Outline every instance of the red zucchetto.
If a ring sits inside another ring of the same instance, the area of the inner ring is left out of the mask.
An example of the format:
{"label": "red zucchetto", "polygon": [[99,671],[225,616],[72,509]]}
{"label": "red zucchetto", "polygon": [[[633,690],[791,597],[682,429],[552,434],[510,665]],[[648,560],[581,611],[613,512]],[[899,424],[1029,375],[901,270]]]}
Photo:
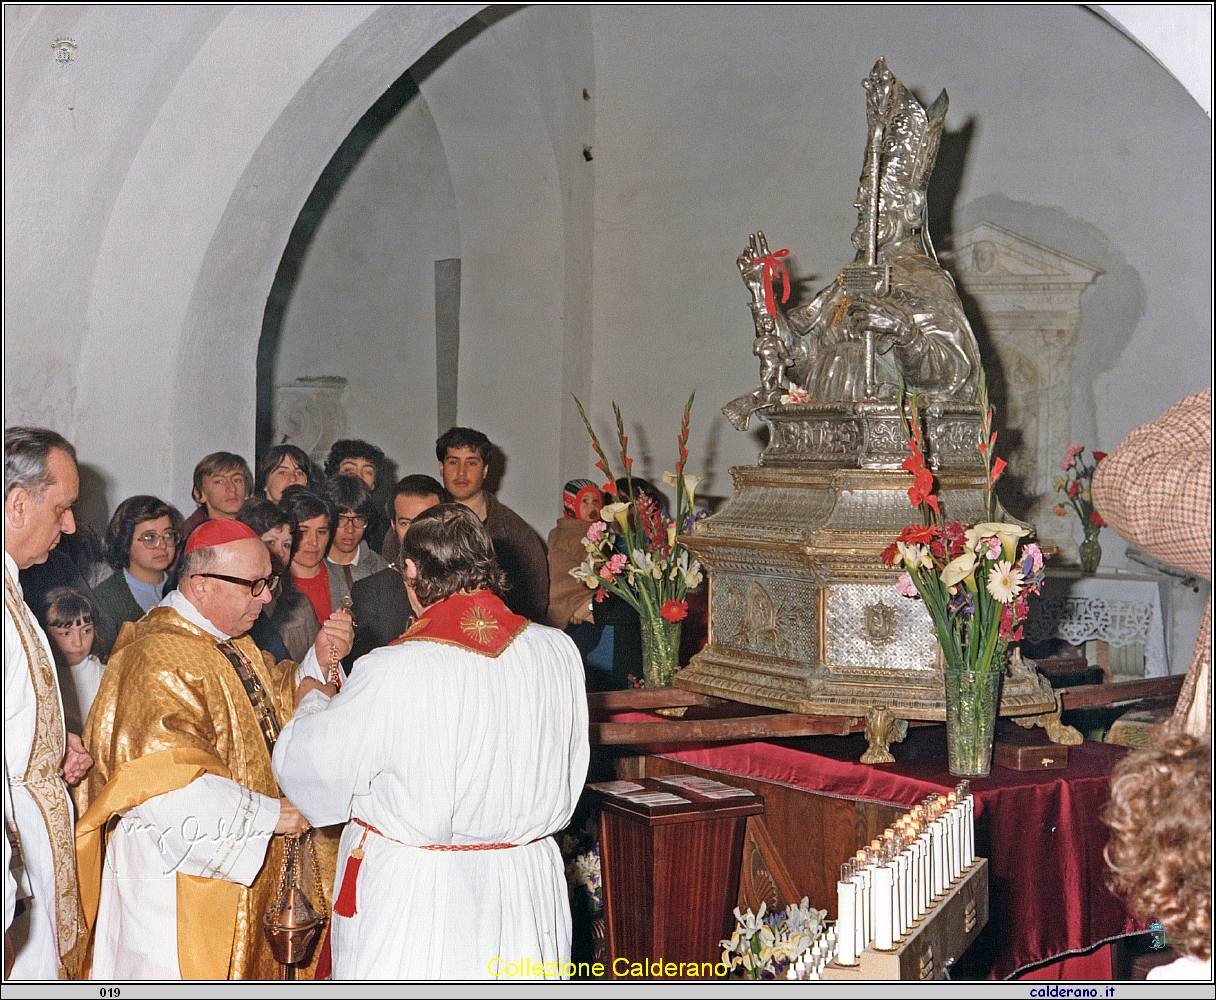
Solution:
{"label": "red zucchetto", "polygon": [[213,518],[203,523],[191,533],[185,545],[184,552],[187,554],[200,548],[215,546],[247,538],[260,540],[260,536],[250,527],[238,520],[227,518]]}

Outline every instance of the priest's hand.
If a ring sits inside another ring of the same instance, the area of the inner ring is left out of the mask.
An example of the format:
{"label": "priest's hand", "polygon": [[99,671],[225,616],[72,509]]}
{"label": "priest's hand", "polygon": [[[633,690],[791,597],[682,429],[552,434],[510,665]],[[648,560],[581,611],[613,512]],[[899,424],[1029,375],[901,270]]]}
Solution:
{"label": "priest's hand", "polygon": [[285,835],[292,836],[301,835],[310,829],[311,825],[308,821],[293,805],[286,797],[280,797],[280,818],[274,830],[274,835]]}
{"label": "priest's hand", "polygon": [[93,759],[85,749],[80,737],[74,733],[68,732],[66,736],[67,748],[63,760],[61,772],[65,783],[70,786],[74,786],[82,780],[93,765]]}
{"label": "priest's hand", "polygon": [[337,692],[337,686],[334,684],[323,684],[315,678],[310,676],[305,676],[301,682],[295,694],[295,705],[298,707],[301,701],[310,691],[318,690],[330,698],[334,697]]}
{"label": "priest's hand", "polygon": [[348,654],[353,646],[354,632],[354,623],[350,612],[340,608],[332,613],[322,626],[314,645],[317,659],[323,670],[327,669],[333,658],[333,650],[337,654],[336,658],[340,660]]}

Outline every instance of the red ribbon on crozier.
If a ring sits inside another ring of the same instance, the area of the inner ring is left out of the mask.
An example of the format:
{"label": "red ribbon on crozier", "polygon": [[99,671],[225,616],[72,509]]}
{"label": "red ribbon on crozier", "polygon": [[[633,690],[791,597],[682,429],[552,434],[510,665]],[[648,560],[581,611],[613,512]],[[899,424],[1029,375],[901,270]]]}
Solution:
{"label": "red ribbon on crozier", "polygon": [[773,277],[775,273],[780,272],[783,288],[782,304],[787,303],[790,293],[790,284],[788,273],[779,259],[789,255],[789,249],[783,249],[756,260],[764,265],[763,278],[763,285],[766,309],[773,318],[777,319],[773,287]]}

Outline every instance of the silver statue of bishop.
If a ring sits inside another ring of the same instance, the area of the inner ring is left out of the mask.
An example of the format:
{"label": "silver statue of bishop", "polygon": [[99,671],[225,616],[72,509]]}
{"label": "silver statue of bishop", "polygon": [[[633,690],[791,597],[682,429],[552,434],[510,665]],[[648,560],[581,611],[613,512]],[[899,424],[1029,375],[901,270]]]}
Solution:
{"label": "silver statue of bishop", "polygon": [[[978,347],[952,279],[938,262],[927,227],[927,190],[945,121],[949,101],[945,90],[925,109],[879,58],[865,82],[868,138],[857,198],[858,222],[852,237],[856,259],[808,303],[784,313],[773,294],[761,295],[764,273],[774,262],[763,233],[755,234],[737,262],[750,292],[758,337],[762,320],[771,319],[790,360],[785,375],[791,384],[805,389],[811,405],[895,402],[899,378],[931,404],[970,404],[975,402],[980,363]],[[737,428],[744,430],[753,411],[777,405],[768,384],[723,408]]]}

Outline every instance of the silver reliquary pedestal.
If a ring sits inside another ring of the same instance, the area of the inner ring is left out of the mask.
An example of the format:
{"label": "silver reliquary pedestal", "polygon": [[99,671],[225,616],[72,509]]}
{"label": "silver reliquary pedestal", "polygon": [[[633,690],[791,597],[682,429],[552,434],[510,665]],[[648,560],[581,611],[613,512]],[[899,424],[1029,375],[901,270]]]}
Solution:
{"label": "silver reliquary pedestal", "polygon": [[[879,60],[865,81],[868,135],[856,201],[855,259],[808,303],[783,311],[774,290],[774,280],[788,281],[781,260],[788,251],[771,253],[763,233],[754,234],[738,260],[755,326],[753,352],[761,359],[760,386],[722,408],[740,431],[756,416],[768,427],[769,441],[756,467],[733,467],[734,495],[721,511],[697,524],[683,541],[707,569],[710,589],[710,642],[673,681],[677,686],[709,695],[806,714],[856,716],[885,705],[896,718],[940,721],[946,718],[943,673],[929,614],[921,601],[902,597],[894,588],[901,571],[884,566],[879,554],[919,517],[906,492],[914,477],[900,468],[907,453],[900,421],[900,386],[919,394],[929,461],[945,519],[973,523],[989,520],[984,511],[984,465],[977,446],[982,422],[976,393],[981,369],[979,348],[950,275],[938,263],[926,225],[926,193],[949,102],[944,90],[926,109]],[[1049,684],[1015,653],[1001,693],[1002,716],[1059,714]]]}

